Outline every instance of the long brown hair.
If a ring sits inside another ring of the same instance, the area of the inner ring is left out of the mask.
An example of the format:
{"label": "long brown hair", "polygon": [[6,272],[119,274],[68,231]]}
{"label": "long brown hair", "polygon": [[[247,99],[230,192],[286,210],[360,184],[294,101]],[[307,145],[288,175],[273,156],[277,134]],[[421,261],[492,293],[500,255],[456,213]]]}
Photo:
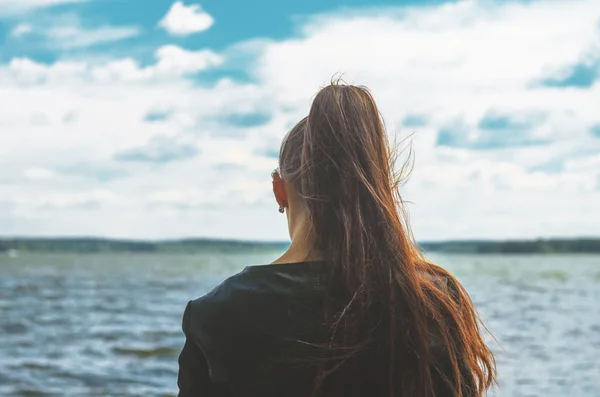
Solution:
{"label": "long brown hair", "polygon": [[377,395],[417,397],[449,396],[458,397],[483,396],[496,378],[495,361],[480,332],[480,319],[466,291],[450,273],[426,260],[411,237],[394,169],[394,156],[378,109],[370,92],[363,87],[333,83],[317,93],[308,115],[290,131],[281,148],[279,161],[281,177],[292,184],[306,206],[314,236],[314,248],[330,266],[331,278],[330,292],[345,297],[340,301],[328,300],[324,312],[328,340],[321,345],[330,358],[319,366],[314,389],[314,395],[349,394],[346,385],[371,383],[372,390],[379,390]]}

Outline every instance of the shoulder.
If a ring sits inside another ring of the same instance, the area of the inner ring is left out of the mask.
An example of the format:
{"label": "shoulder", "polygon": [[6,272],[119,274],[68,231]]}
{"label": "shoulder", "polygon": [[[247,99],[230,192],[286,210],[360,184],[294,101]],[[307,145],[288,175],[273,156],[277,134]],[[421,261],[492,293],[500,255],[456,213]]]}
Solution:
{"label": "shoulder", "polygon": [[261,327],[262,320],[269,321],[267,317],[286,310],[294,302],[302,301],[315,298],[323,284],[320,279],[322,275],[322,266],[315,264],[284,264],[280,265],[248,266],[242,271],[228,278],[207,294],[190,302],[186,310],[190,325],[195,330],[207,330],[212,333],[219,332],[224,328],[230,330],[241,329],[248,330],[252,328]]}
{"label": "shoulder", "polygon": [[256,310],[258,300],[262,299],[271,292],[277,283],[273,281],[273,271],[268,271],[266,267],[253,267],[249,266],[240,272],[229,277],[207,294],[189,302],[186,312],[190,319],[190,324],[193,329],[201,329],[209,327],[214,330],[221,325],[230,327],[244,318],[252,311]]}
{"label": "shoulder", "polygon": [[326,275],[323,271],[325,268],[321,262],[299,262],[297,263],[270,265],[248,266],[242,271],[228,278],[206,295],[193,301],[193,306],[200,310],[213,308],[226,309],[232,306],[237,308],[240,298],[244,301],[248,299],[267,299],[277,297],[282,298],[297,297],[314,294],[315,289],[319,288]]}
{"label": "shoulder", "polygon": [[182,324],[183,331],[187,339],[191,341],[201,349],[207,361],[213,377],[222,377],[224,372],[223,362],[234,353],[234,345],[239,339],[236,335],[237,330],[243,328],[242,321],[237,314],[240,297],[237,285],[245,280],[247,276],[243,271],[228,278],[204,296],[188,302],[184,312]]}
{"label": "shoulder", "polygon": [[239,299],[236,286],[245,280],[247,276],[244,271],[230,277],[204,296],[188,302],[183,317],[183,331],[187,340],[198,346],[206,360],[209,370],[212,379],[221,380],[227,379],[227,363],[234,357],[236,349],[235,345],[241,343],[235,332],[240,328],[240,320],[234,311],[236,304]]}
{"label": "shoulder", "polygon": [[248,269],[244,270],[227,278],[220,284],[208,293],[200,297],[189,302],[186,311],[188,315],[196,323],[199,321],[213,323],[220,318],[224,318],[230,315],[245,288],[244,285],[248,284],[249,280]]}

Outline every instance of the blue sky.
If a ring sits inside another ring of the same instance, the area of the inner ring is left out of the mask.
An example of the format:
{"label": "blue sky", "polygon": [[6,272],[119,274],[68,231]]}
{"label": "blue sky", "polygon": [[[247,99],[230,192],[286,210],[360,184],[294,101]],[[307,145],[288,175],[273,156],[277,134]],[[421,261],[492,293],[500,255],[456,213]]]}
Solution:
{"label": "blue sky", "polygon": [[[249,2],[212,0],[199,3],[204,11],[214,19],[215,23],[200,35],[181,35],[175,39],[169,33],[157,26],[157,22],[164,16],[174,1],[168,0],[97,0],[77,1],[73,0],[50,7],[36,7],[34,13],[27,13],[24,19],[21,10],[15,18],[16,11],[11,12],[12,17],[0,21],[0,34],[4,41],[0,61],[6,61],[16,56],[33,56],[40,61],[51,62],[66,56],[76,57],[86,55],[90,49],[88,46],[62,49],[48,48],[43,43],[37,42],[30,36],[30,40],[9,40],[16,22],[22,20],[33,25],[61,23],[61,19],[81,24],[80,28],[93,30],[100,27],[129,28],[135,33],[118,41],[100,42],[93,46],[95,51],[110,51],[113,55],[130,53],[133,48],[137,57],[143,62],[152,62],[152,50],[157,46],[175,43],[189,49],[197,49],[208,47],[219,52],[234,44],[252,38],[281,39],[295,35],[300,22],[317,13],[342,11],[416,3],[425,4],[434,4],[443,2],[438,0],[408,1],[381,1],[341,0],[289,2],[266,0]],[[9,3],[19,4],[19,0],[3,0]],[[188,1],[188,6],[195,3]]]}
{"label": "blue sky", "polygon": [[287,238],[285,223],[271,197],[269,174],[275,166],[279,144],[288,129],[307,113],[312,96],[335,75],[342,72],[346,81],[371,87],[384,116],[390,135],[410,136],[417,159],[412,177],[403,188],[416,237],[422,240],[473,238],[506,238],[599,235],[600,211],[600,0],[476,1],[381,1],[339,0],[294,2],[266,1],[257,2],[132,0],[0,0],[0,235],[87,235],[136,238],[216,237],[269,240]]}

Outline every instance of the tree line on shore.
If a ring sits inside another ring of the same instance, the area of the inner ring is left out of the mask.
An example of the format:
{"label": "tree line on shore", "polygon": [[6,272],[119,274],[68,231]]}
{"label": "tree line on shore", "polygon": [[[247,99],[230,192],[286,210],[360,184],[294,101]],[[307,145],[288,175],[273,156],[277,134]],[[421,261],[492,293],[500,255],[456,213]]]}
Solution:
{"label": "tree line on shore", "polygon": [[[185,253],[208,252],[234,253],[242,251],[247,252],[256,252],[277,250],[282,251],[287,248],[289,242],[260,242],[210,239],[189,239],[165,241],[143,241],[94,238],[0,238],[0,252],[10,252],[77,253],[124,252],[137,253]],[[503,241],[465,241],[423,242],[418,245],[426,252],[493,254],[575,253],[600,253],[600,238],[573,238],[568,239],[507,240]]]}
{"label": "tree line on shore", "polygon": [[516,254],[553,253],[600,253],[600,238],[583,238],[579,239],[548,239],[526,240],[486,241],[457,241],[439,242],[421,243],[420,246],[425,251],[433,251],[457,253],[498,254]]}
{"label": "tree line on shore", "polygon": [[114,239],[92,238],[0,238],[0,252],[12,250],[20,252],[70,253],[91,253],[114,252],[147,253],[175,253],[179,252],[184,253],[205,252],[216,252],[255,251],[279,249],[284,249],[289,244],[278,242],[256,242],[204,239],[191,239],[164,241],[118,240]]}

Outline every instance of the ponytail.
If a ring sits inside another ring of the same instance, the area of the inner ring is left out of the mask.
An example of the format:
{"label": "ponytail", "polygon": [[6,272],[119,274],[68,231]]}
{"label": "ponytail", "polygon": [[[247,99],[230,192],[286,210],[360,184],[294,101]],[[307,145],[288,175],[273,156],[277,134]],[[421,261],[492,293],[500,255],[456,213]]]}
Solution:
{"label": "ponytail", "polygon": [[370,359],[377,365],[385,364],[379,370],[388,396],[434,397],[438,378],[455,397],[482,396],[495,378],[494,360],[479,331],[479,318],[466,292],[449,273],[425,260],[410,237],[401,209],[401,199],[395,186],[394,167],[384,127],[372,95],[363,87],[332,84],[321,90],[314,100],[308,116],[297,124],[286,137],[280,153],[280,169],[282,178],[293,185],[306,206],[315,240],[315,249],[322,254],[330,269],[330,295],[341,296],[343,301],[328,300],[324,309],[327,340],[322,346],[330,360],[320,367],[315,386],[315,394],[342,390],[346,378]]}

